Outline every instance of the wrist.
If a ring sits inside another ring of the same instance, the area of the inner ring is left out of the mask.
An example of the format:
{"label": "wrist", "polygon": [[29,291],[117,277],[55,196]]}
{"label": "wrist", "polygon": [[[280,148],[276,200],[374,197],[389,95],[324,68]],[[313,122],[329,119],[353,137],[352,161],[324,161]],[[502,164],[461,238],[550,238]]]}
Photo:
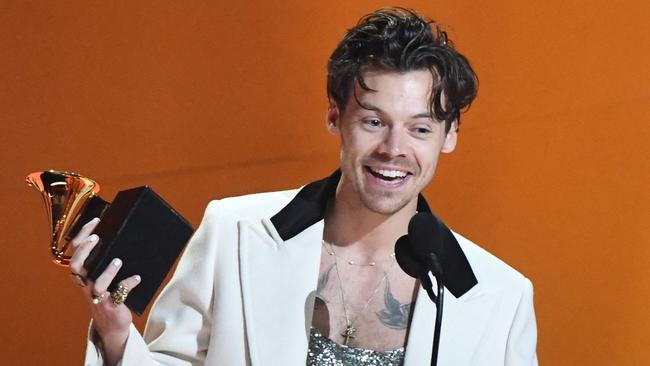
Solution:
{"label": "wrist", "polygon": [[129,327],[124,331],[115,331],[104,333],[97,333],[100,346],[104,359],[106,365],[117,365],[120,360],[122,359],[128,338],[129,334]]}

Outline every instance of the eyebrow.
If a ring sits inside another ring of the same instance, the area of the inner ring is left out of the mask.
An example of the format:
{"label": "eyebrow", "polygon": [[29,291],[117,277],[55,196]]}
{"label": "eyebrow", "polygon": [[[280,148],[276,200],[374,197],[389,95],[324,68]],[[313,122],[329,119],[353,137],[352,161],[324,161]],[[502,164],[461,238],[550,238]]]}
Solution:
{"label": "eyebrow", "polygon": [[[373,111],[380,113],[385,113],[380,108],[374,105],[357,100],[358,105],[363,109]],[[411,116],[411,118],[416,119],[426,118],[427,119],[434,119],[432,113],[428,112],[422,112]]]}

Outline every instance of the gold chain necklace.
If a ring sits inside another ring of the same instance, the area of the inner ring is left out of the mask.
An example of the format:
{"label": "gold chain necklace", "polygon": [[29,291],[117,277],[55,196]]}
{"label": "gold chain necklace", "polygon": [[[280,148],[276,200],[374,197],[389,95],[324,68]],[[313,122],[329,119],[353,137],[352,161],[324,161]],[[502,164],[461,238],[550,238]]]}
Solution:
{"label": "gold chain necklace", "polygon": [[[339,270],[337,256],[334,252],[332,244],[324,241],[323,242],[329,245],[330,249],[329,253],[334,257],[334,264],[339,285],[339,289],[346,323],[346,329],[340,334],[344,339],[343,345],[348,345],[349,340],[356,337],[357,329],[353,326],[363,312],[368,306],[377,293],[381,283],[385,281],[392,270],[395,263],[394,261],[388,271],[384,272],[383,277],[379,280],[372,293],[364,305],[359,311],[354,319],[350,320],[346,307],[345,292],[343,287]],[[394,254],[390,256],[393,258]]]}
{"label": "gold chain necklace", "polygon": [[[347,259],[339,257],[332,249],[332,244],[323,240],[322,242],[326,250],[329,255],[342,260],[346,263],[350,265],[357,266],[368,266],[373,267],[377,265],[378,263],[382,263],[391,260],[396,256],[394,252],[390,255],[388,259],[377,261],[373,259],[367,262],[363,263],[361,261],[357,261],[352,259]],[[329,248],[326,247],[329,246]]]}

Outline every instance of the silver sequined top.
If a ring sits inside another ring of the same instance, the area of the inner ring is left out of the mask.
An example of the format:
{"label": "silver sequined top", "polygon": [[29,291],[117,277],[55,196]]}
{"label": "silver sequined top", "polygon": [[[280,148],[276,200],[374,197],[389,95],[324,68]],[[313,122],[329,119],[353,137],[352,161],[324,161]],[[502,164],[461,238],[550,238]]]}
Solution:
{"label": "silver sequined top", "polygon": [[397,366],[402,365],[404,357],[404,348],[383,352],[361,348],[344,346],[339,344],[324,336],[315,328],[311,326],[310,335],[309,348],[306,365],[309,366],[346,366],[350,365],[359,366]]}

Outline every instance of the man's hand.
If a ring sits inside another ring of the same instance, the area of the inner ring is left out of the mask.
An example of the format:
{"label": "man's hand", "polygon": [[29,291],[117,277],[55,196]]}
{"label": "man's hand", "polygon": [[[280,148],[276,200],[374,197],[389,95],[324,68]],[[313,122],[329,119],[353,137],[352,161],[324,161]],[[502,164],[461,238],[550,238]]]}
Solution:
{"label": "man's hand", "polygon": [[[90,306],[94,327],[101,341],[104,351],[105,362],[109,365],[116,365],[122,358],[129,331],[129,327],[132,321],[132,315],[129,309],[123,304],[116,305],[108,291],[108,287],[122,266],[122,261],[118,258],[113,259],[111,263],[95,282],[87,278],[87,272],[83,265],[87,257],[98,242],[99,238],[95,234],[91,234],[99,222],[98,217],[85,224],[71,243],[76,249],[71,259],[70,265],[71,275],[77,278],[85,298]],[[140,283],[140,276],[135,275],[120,281],[121,285],[131,290]]]}

